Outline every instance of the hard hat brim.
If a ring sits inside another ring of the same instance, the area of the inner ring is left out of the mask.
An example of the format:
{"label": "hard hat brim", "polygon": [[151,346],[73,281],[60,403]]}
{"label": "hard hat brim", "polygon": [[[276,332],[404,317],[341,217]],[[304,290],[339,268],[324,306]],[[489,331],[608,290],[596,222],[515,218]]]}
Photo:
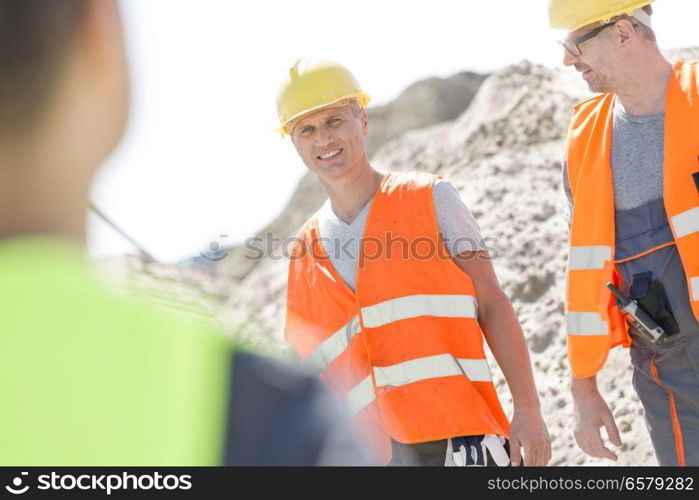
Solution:
{"label": "hard hat brim", "polygon": [[572,27],[565,25],[562,21],[550,23],[551,28],[558,29],[565,29],[570,33],[588,25],[600,22],[608,22],[613,18],[625,14],[631,16],[635,10],[651,4],[655,0],[641,0],[629,6],[619,10],[593,17],[577,24]]}
{"label": "hard hat brim", "polygon": [[336,105],[343,100],[354,99],[358,102],[360,108],[365,109],[371,100],[370,96],[367,93],[361,92],[354,93],[345,95],[333,101],[316,106],[298,113],[287,119],[281,126],[274,130],[275,132],[279,133],[283,136],[287,135],[289,132],[287,127],[289,123],[305,116]]}

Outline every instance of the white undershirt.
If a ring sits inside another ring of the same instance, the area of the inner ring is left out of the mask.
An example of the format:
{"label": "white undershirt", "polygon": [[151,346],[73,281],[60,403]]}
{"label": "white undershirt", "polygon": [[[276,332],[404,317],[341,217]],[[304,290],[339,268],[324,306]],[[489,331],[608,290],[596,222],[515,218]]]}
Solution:
{"label": "white undershirt", "polygon": [[[348,225],[333,212],[329,198],[316,215],[321,239],[324,247],[334,267],[351,289],[355,289],[361,238],[363,236],[371,201],[367,203],[357,217]],[[452,257],[466,251],[487,251],[488,249],[482,237],[478,223],[453,186],[445,179],[436,179],[433,188],[433,200],[439,228],[443,235],[447,250]]]}

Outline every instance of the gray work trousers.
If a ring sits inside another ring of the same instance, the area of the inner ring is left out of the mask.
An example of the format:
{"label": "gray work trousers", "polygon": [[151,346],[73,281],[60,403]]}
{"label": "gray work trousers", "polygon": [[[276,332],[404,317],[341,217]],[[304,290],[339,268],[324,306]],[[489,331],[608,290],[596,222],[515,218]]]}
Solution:
{"label": "gray work trousers", "polygon": [[630,355],[634,369],[633,384],[644,408],[646,423],[659,464],[665,466],[690,465],[699,466],[699,336],[686,337],[668,345],[658,346],[634,335]]}
{"label": "gray work trousers", "polygon": [[686,278],[677,248],[672,245],[642,254],[662,245],[672,243],[673,239],[662,198],[637,208],[616,213],[616,247],[615,258],[624,262],[617,264],[622,277],[622,290],[628,294],[637,273],[652,272],[652,280],[657,280],[663,284],[680,331],[672,336],[668,344],[657,346],[631,327],[632,345],[630,349],[630,356],[634,368],[633,381],[634,387],[644,407],[646,423],[660,465],[699,465],[699,325],[691,309]]}

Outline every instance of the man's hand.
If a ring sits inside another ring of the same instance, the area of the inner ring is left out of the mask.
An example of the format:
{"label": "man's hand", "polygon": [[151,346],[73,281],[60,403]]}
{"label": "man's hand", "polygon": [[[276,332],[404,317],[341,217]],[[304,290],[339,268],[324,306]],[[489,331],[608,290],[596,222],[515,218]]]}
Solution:
{"label": "man's hand", "polygon": [[551,458],[551,440],[546,426],[539,410],[523,409],[519,410],[515,408],[511,423],[509,443],[510,447],[510,458],[512,466],[519,466],[522,459],[522,447],[524,452],[525,465],[530,466],[543,466],[547,465]]}
{"label": "man's hand", "polygon": [[595,384],[594,388],[589,386],[583,390],[573,391],[575,407],[575,429],[574,433],[577,444],[587,455],[599,458],[606,458],[613,461],[618,459],[617,455],[606,447],[600,432],[600,427],[605,427],[607,435],[612,443],[616,446],[621,446],[622,442],[613,415],[608,406],[598,391]]}

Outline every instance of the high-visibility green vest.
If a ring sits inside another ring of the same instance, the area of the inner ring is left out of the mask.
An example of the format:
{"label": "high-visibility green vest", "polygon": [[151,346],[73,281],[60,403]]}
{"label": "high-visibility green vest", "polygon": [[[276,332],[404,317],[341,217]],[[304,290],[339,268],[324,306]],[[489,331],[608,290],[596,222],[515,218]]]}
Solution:
{"label": "high-visibility green vest", "polygon": [[88,272],[80,248],[66,241],[41,236],[0,240],[0,465],[219,465],[223,456],[232,345],[222,333],[182,318],[173,318],[105,290]]}

